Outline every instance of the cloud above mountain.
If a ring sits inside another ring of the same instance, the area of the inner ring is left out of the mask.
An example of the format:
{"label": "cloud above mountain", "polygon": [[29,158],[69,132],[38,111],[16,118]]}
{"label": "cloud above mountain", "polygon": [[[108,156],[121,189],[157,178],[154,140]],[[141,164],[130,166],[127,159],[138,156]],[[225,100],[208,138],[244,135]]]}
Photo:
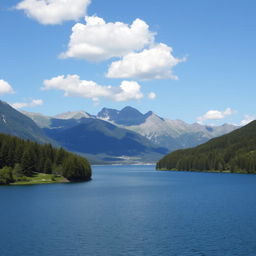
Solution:
{"label": "cloud above mountain", "polygon": [[95,16],[88,16],[85,18],[86,24],[78,23],[73,26],[67,51],[60,54],[60,58],[72,58],[83,59],[89,61],[102,61],[114,58],[120,58],[120,59],[111,63],[106,75],[109,78],[129,78],[141,80],[158,79],[177,79],[177,76],[173,75],[172,68],[186,59],[180,59],[173,56],[173,49],[165,44],[161,43],[155,43],[155,33],[151,32],[147,23],[140,19],[134,20],[131,25],[120,22],[107,22],[102,18]]}
{"label": "cloud above mountain", "polygon": [[68,76],[61,75],[44,81],[44,85],[42,89],[45,90],[59,90],[64,91],[64,96],[71,97],[81,97],[91,99],[96,102],[101,98],[106,98],[115,101],[119,101],[138,100],[144,97],[141,91],[141,86],[137,82],[133,81],[122,81],[119,87],[112,86],[108,86],[100,85],[93,81],[81,80],[78,75],[66,75]]}
{"label": "cloud above mountain", "polygon": [[152,92],[151,91],[148,95],[148,98],[152,100],[154,100],[156,97],[156,93]]}
{"label": "cloud above mountain", "polygon": [[6,94],[10,94],[14,93],[14,91],[12,87],[7,81],[0,79],[0,95]]}
{"label": "cloud above mountain", "polygon": [[72,20],[77,20],[85,15],[87,8],[91,1],[89,0],[24,0],[16,5],[16,9],[24,11],[28,17],[32,18],[36,20],[40,23],[44,25],[50,25],[61,24],[65,21]]}
{"label": "cloud above mountain", "polygon": [[113,22],[106,23],[102,18],[95,16],[88,16],[85,18],[86,24],[78,23],[73,26],[68,47],[68,50],[60,55],[63,58],[74,58],[83,59],[91,61],[101,61],[116,57],[121,57],[133,51],[140,50],[154,41],[154,33],[150,32],[147,23],[140,19],[135,19],[131,25],[120,22],[111,23]]}
{"label": "cloud above mountain", "polygon": [[[138,18],[128,23],[120,21],[109,22],[96,15],[92,16],[86,16],[87,8],[92,0],[21,0],[16,6],[16,10],[23,10],[27,16],[35,20],[44,25],[50,25],[61,24],[65,21],[71,20],[75,20],[66,48],[59,56],[61,59],[80,59],[92,62],[100,62],[110,60],[112,62],[104,62],[109,66],[105,76],[109,78],[125,79],[119,86],[101,85],[93,81],[83,80],[77,75],[57,76],[44,81],[43,90],[50,90],[54,89],[63,91],[65,96],[70,97],[81,97],[94,100],[94,104],[98,104],[100,98],[105,98],[117,102],[142,99],[144,96],[141,90],[141,86],[136,80],[173,79],[178,80],[177,76],[173,74],[173,68],[178,64],[186,60],[173,56],[173,48],[163,43],[156,43],[156,33],[150,30],[149,25],[143,20]],[[19,102],[14,106],[17,108],[29,107],[33,103],[25,103]],[[151,92],[147,94],[147,99],[154,100],[156,97],[155,92]],[[83,22],[77,22],[81,17],[85,17]],[[129,79],[133,81],[125,81]]]}
{"label": "cloud above mountain", "polygon": [[14,107],[16,109],[21,109],[27,107],[29,108],[38,106],[43,105],[43,100],[39,99],[34,99],[29,102],[19,102],[11,104],[13,108]]}
{"label": "cloud above mountain", "polygon": [[172,68],[186,59],[179,59],[174,57],[172,53],[173,49],[165,44],[160,43],[153,46],[150,49],[146,49],[141,52],[135,53],[130,53],[124,56],[121,60],[113,62],[110,66],[107,73],[107,77],[112,78],[133,78],[141,80],[156,79],[164,79],[168,78],[177,80],[179,78],[172,73]]}
{"label": "cloud above mountain", "polygon": [[227,109],[223,111],[215,110],[211,110],[207,111],[204,115],[197,118],[197,122],[200,123],[202,123],[207,120],[218,120],[223,119],[228,116],[232,115],[234,112],[235,111],[230,108],[227,108]]}

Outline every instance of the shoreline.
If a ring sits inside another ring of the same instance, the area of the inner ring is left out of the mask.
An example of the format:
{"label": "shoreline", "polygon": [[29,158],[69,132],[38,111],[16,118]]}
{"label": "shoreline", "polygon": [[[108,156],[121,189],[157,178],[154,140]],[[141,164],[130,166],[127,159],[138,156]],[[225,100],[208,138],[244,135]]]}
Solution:
{"label": "shoreline", "polygon": [[162,168],[160,169],[156,169],[156,171],[161,171],[178,172],[189,172],[206,173],[216,173],[233,174],[256,174],[254,173],[250,173],[242,171],[238,171],[232,172],[229,170],[221,171],[223,170],[205,170],[201,171],[197,170],[182,170],[170,169],[166,169]]}
{"label": "shoreline", "polygon": [[23,179],[7,184],[10,186],[16,186],[29,185],[45,184],[64,183],[68,183],[69,181],[62,176],[56,176],[52,174],[38,173],[31,177],[24,177],[24,180],[21,180]]}

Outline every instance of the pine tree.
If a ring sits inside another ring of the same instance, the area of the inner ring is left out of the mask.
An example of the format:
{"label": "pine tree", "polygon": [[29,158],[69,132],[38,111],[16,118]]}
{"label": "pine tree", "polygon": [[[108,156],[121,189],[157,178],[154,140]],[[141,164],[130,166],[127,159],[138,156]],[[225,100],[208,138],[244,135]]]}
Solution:
{"label": "pine tree", "polygon": [[52,164],[50,160],[51,159],[48,159],[45,161],[44,168],[43,172],[49,174],[53,173],[52,172]]}
{"label": "pine tree", "polygon": [[21,164],[23,172],[25,176],[32,176],[33,174],[36,170],[35,153],[29,148],[27,148],[24,152],[24,153],[21,160]]}

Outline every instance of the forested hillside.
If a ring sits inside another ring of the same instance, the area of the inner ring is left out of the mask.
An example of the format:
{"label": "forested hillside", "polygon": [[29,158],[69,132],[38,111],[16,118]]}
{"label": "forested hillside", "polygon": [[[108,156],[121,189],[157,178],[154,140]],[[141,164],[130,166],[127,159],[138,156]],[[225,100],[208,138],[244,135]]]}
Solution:
{"label": "forested hillside", "polygon": [[10,135],[0,134],[0,184],[9,184],[16,181],[23,180],[36,174],[37,173],[43,173],[54,174],[57,176],[62,176],[71,181],[84,180],[90,179],[91,175],[91,168],[86,159],[74,154],[68,152],[61,148],[54,148],[49,144],[44,144],[42,145],[35,142],[27,141]]}
{"label": "forested hillside", "polygon": [[194,148],[179,150],[169,154],[160,160],[157,164],[157,169],[168,169],[192,171],[215,171],[213,170],[222,171],[239,172],[252,173],[256,173],[256,120],[247,125],[226,135],[213,139],[208,142]]}

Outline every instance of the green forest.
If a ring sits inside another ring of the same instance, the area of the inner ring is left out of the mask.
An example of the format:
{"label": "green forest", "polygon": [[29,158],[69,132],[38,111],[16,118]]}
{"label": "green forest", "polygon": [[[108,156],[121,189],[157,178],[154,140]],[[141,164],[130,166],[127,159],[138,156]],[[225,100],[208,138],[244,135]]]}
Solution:
{"label": "green forest", "polygon": [[156,168],[162,170],[173,170],[196,171],[214,171],[227,172],[250,173],[256,173],[256,120],[247,125],[228,134],[211,140],[203,144],[196,147],[182,150],[178,150],[167,155],[157,163]]}
{"label": "green forest", "polygon": [[91,177],[91,169],[90,165],[86,159],[73,153],[68,152],[62,148],[55,148],[50,144],[40,144],[8,135],[0,134],[0,184],[10,184],[19,181],[26,181],[28,177],[32,177],[38,173],[53,174],[53,178],[62,176],[63,177],[70,181],[76,181],[89,180]]}

